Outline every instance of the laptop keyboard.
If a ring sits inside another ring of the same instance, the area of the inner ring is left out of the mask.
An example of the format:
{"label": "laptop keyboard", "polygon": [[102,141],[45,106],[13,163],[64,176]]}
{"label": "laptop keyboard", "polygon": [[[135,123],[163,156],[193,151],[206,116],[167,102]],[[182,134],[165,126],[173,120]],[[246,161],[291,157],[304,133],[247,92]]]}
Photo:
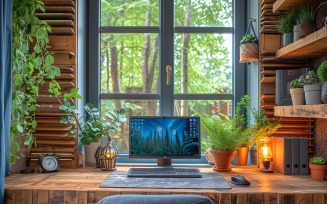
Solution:
{"label": "laptop keyboard", "polygon": [[202,176],[200,171],[196,168],[165,168],[167,167],[161,168],[139,168],[133,167],[129,169],[127,176],[130,177],[145,177],[164,178],[201,178]]}

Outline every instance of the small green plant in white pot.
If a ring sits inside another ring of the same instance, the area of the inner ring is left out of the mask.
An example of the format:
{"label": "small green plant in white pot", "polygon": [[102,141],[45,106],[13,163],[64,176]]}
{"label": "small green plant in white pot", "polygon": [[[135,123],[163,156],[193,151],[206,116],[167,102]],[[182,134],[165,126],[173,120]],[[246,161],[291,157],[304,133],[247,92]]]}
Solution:
{"label": "small green plant in white pot", "polygon": [[305,96],[305,100],[307,105],[316,104],[320,104],[322,103],[321,98],[321,82],[318,77],[315,71],[314,70],[310,70],[304,77],[303,80]]}
{"label": "small green plant in white pot", "polygon": [[[305,98],[303,84],[302,85],[301,80],[300,78],[298,79],[294,79],[290,84],[290,93],[293,105],[304,105],[305,103]],[[303,75],[302,77],[304,77]]]}
{"label": "small green plant in white pot", "polygon": [[326,104],[327,102],[327,60],[326,60],[322,62],[319,66],[317,70],[317,73],[318,77],[322,83],[321,99],[324,104]]}

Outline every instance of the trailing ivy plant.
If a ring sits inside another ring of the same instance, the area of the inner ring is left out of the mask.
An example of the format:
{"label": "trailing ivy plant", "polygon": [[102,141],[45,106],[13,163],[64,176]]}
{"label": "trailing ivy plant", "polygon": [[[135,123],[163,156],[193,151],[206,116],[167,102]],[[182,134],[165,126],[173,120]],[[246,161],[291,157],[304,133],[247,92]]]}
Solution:
{"label": "trailing ivy plant", "polygon": [[[37,106],[38,108],[37,99],[39,92],[39,87],[45,84],[45,79],[54,80],[55,76],[60,76],[60,71],[58,67],[53,66],[54,58],[51,53],[47,50],[49,41],[48,34],[51,30],[50,26],[45,21],[39,20],[36,14],[36,9],[40,10],[44,12],[44,5],[42,1],[38,0],[13,0],[12,30],[12,82],[13,86],[12,97],[12,104],[11,117],[12,121],[11,126],[11,140],[10,155],[9,159],[10,163],[14,163],[19,156],[17,154],[20,150],[20,144],[21,138],[24,138],[24,144],[30,148],[35,142],[33,134],[37,125],[35,117]],[[18,137],[20,139],[14,139]]]}

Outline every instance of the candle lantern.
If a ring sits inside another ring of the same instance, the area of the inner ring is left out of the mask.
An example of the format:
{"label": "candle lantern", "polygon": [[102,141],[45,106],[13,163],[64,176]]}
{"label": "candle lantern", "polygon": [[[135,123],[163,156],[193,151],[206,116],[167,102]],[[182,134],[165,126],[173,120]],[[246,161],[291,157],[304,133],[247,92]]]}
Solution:
{"label": "candle lantern", "polygon": [[118,153],[117,149],[112,146],[111,140],[110,136],[108,136],[108,140],[107,145],[103,148],[101,152],[101,156],[100,160],[102,165],[101,168],[102,170],[111,171],[116,170],[116,158],[118,154]]}
{"label": "candle lantern", "polygon": [[271,173],[274,171],[268,168],[270,168],[270,163],[272,159],[273,156],[272,151],[272,141],[270,137],[265,137],[259,141],[259,155],[263,162],[264,169],[261,170],[261,172],[266,173]]}
{"label": "candle lantern", "polygon": [[102,166],[101,161],[102,163],[101,158],[101,154],[103,147],[102,149],[101,144],[97,149],[94,155],[96,163],[96,167],[99,168],[103,167]]}

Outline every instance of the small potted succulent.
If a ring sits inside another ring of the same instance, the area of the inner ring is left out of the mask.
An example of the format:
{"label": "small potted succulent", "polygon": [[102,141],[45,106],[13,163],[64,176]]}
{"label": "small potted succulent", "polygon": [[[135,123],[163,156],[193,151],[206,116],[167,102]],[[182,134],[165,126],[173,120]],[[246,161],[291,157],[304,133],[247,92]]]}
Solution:
{"label": "small potted succulent", "polygon": [[318,77],[322,83],[322,87],[321,96],[322,101],[325,105],[327,102],[327,60],[326,60],[322,62],[319,66],[317,70],[317,73]]}
{"label": "small potted succulent", "polygon": [[310,70],[302,79],[303,79],[304,88],[305,96],[305,100],[307,105],[312,104],[320,104],[322,103],[321,98],[321,82],[318,77],[315,71],[314,70]]}
{"label": "small potted succulent", "polygon": [[290,93],[293,105],[304,105],[305,103],[305,98],[303,84],[301,79],[305,76],[301,76],[301,77],[292,81],[291,80],[290,87]]}
{"label": "small potted succulent", "polygon": [[319,156],[321,157],[314,157],[309,160],[309,167],[311,171],[311,178],[317,180],[325,181],[326,180],[327,164],[327,160],[323,157]]}
{"label": "small potted succulent", "polygon": [[255,35],[253,34],[248,34],[244,35],[242,40],[240,42],[240,63],[243,63],[254,62],[258,61],[259,56],[258,53],[258,48],[257,39]]}

